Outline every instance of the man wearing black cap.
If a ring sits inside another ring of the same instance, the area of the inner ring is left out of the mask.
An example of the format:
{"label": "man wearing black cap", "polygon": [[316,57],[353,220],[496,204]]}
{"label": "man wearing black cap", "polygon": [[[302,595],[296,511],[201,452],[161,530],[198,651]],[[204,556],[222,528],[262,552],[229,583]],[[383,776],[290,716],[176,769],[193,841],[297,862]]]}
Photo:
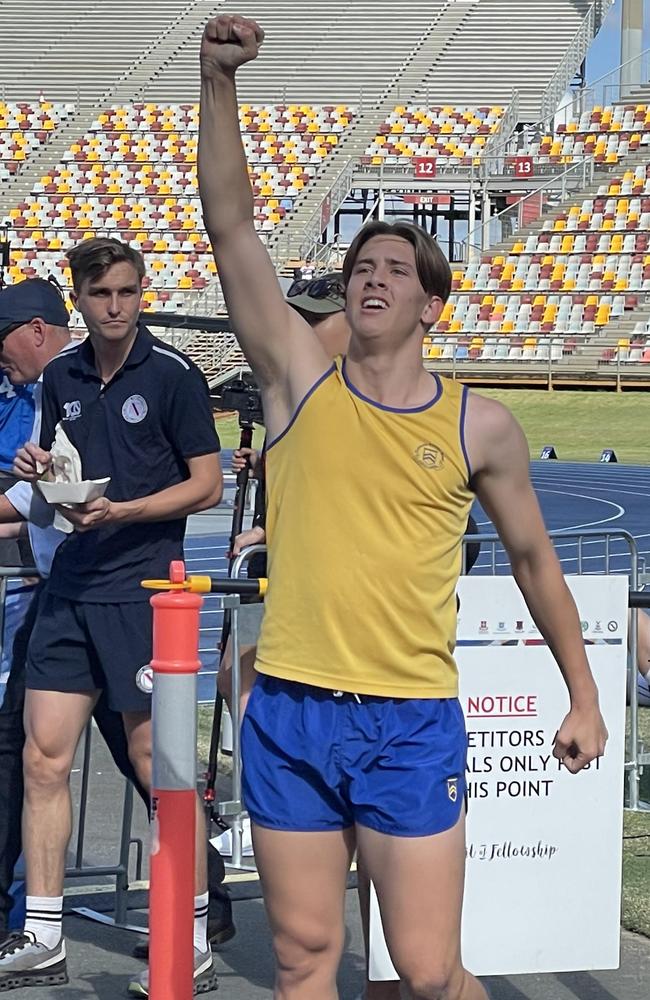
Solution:
{"label": "man wearing black cap", "polygon": [[[8,287],[0,293],[0,363],[16,386],[34,383],[35,412],[30,439],[38,441],[41,419],[42,371],[51,359],[73,347],[68,328],[69,316],[64,301],[54,285],[41,279],[30,279]],[[24,672],[27,645],[36,616],[38,597],[36,593],[14,640],[10,674],[4,699],[0,708],[0,941],[5,935],[12,902],[9,892],[15,864],[21,850],[21,818],[23,798],[23,778],[22,755],[24,740],[23,717],[25,679]],[[0,497],[0,524],[27,522],[34,562],[42,578],[48,578],[55,551],[65,536],[51,525],[51,510],[29,483],[18,482]],[[117,764],[124,775],[133,782],[147,804],[148,796],[139,784],[129,758],[122,717],[111,711],[103,698],[96,707],[95,718]]]}

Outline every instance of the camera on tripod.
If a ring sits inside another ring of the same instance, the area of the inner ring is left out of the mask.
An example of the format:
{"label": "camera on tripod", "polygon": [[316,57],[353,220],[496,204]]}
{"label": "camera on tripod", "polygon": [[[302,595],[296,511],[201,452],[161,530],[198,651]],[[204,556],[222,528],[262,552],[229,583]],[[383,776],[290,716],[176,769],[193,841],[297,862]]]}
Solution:
{"label": "camera on tripod", "polygon": [[264,418],[260,390],[251,377],[249,381],[245,378],[237,378],[211,390],[211,399],[215,407],[220,410],[237,412],[239,419],[240,426],[250,426],[254,424],[264,424]]}

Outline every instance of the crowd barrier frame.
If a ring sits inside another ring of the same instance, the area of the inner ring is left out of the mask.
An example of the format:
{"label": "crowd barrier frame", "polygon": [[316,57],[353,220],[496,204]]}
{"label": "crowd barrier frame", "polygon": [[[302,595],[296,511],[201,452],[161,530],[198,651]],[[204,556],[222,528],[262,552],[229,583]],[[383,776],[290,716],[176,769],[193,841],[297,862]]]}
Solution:
{"label": "crowd barrier frame", "polygon": [[[115,877],[115,901],[113,918],[86,908],[78,909],[88,918],[128,928],[127,917],[131,846],[136,845],[136,882],[141,880],[143,853],[142,839],[131,837],[133,806],[133,787],[125,780],[122,815],[117,862],[113,865],[85,865],[83,859],[90,780],[92,741],[92,722],[88,723],[84,736],[79,813],[74,850],[74,864],[66,869],[66,878]],[[231,797],[218,803],[218,811],[232,826],[232,851],[229,867],[244,871],[256,871],[255,866],[243,862],[243,826],[247,813],[243,807],[240,720],[241,667],[238,617],[241,601],[239,594],[220,594],[222,607],[232,612],[232,723],[233,735]],[[575,544],[578,575],[582,575],[586,560],[585,545],[602,543],[606,575],[612,571],[613,541],[623,542],[629,553],[629,606],[634,607],[650,607],[650,594],[639,592],[641,562],[634,537],[625,530],[603,530],[595,529],[561,530],[548,533],[556,547],[565,541]],[[626,754],[625,769],[630,811],[650,810],[650,803],[641,802],[639,785],[644,766],[650,766],[650,751],[639,740],[637,698],[630,696],[630,731]],[[0,567],[0,653],[2,649],[6,595],[9,580],[39,576],[34,567]],[[483,553],[488,546],[491,572],[496,576],[500,539],[494,532],[464,536],[463,545],[480,543]],[[637,633],[636,616],[632,615],[629,642],[628,691],[636,695],[637,649]],[[267,551],[264,545],[256,545],[245,549],[234,561],[229,575],[234,579],[239,579],[253,555]]]}

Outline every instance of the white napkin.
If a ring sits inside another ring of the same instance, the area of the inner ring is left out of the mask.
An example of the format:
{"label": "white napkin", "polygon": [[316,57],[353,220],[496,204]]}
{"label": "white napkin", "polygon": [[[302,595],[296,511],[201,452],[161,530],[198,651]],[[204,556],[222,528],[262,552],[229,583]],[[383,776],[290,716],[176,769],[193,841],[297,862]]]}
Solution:
{"label": "white napkin", "polygon": [[82,467],[79,452],[69,439],[60,421],[55,427],[55,438],[50,451],[52,458],[52,471],[54,475],[54,481],[58,483],[80,483],[82,479]]}
{"label": "white napkin", "polygon": [[[95,480],[83,480],[81,459],[78,451],[68,437],[60,421],[55,427],[55,438],[50,451],[52,458],[51,470],[54,476],[53,480],[42,480],[38,482],[39,489],[45,500],[51,504],[75,505],[95,499],[103,495],[110,478]],[[55,511],[53,523],[54,527],[66,534],[74,530],[73,525],[60,512]]]}

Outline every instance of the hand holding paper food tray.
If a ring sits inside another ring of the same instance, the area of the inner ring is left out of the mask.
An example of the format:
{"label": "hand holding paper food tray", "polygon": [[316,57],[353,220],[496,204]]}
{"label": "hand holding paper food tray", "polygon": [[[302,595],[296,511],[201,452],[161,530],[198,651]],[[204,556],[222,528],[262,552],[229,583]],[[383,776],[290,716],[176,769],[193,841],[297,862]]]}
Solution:
{"label": "hand holding paper food tray", "polygon": [[[85,503],[103,496],[111,477],[95,480],[83,480],[81,462],[78,451],[69,439],[62,426],[59,422],[55,431],[55,437],[51,450],[52,462],[48,473],[54,479],[39,479],[36,484],[47,503],[54,504],[73,505]],[[55,517],[55,526],[69,533],[74,528],[64,517],[57,513]]]}

